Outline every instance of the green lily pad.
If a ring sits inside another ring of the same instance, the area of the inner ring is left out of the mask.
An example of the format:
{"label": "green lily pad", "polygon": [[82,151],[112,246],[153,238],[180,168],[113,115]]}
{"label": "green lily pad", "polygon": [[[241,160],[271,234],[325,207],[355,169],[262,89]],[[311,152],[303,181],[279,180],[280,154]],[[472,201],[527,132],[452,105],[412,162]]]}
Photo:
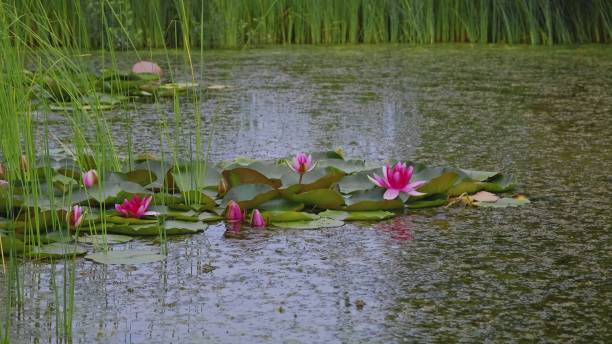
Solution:
{"label": "green lily pad", "polygon": [[334,190],[330,189],[318,189],[314,190],[292,195],[291,200],[295,202],[299,202],[311,206],[315,206],[324,209],[337,209],[341,207],[344,203],[344,199],[340,193]]}
{"label": "green lily pad", "polygon": [[107,233],[127,235],[130,236],[155,236],[160,234],[162,229],[161,226],[156,223],[152,224],[133,225],[127,224],[108,224],[107,229]]}
{"label": "green lily pad", "polygon": [[464,173],[468,178],[474,181],[477,181],[482,182],[487,180],[498,175],[499,174],[498,172],[480,171],[472,170],[460,169],[460,171]]}
{"label": "green lily pad", "polygon": [[344,221],[377,221],[387,219],[395,216],[395,213],[387,211],[378,210],[372,211],[353,211],[349,212],[345,211],[327,210],[318,214],[319,216]]}
{"label": "green lily pad", "polygon": [[36,258],[59,258],[72,256],[76,255],[77,256],[83,255],[87,253],[87,250],[81,246],[71,243],[55,242],[39,247],[35,246],[28,252],[28,256]]}
{"label": "green lily pad", "polygon": [[197,233],[205,230],[209,226],[201,222],[182,221],[176,220],[168,220],[164,222],[164,226],[166,230],[166,235],[188,234]]}
{"label": "green lily pad", "polygon": [[[301,192],[309,191],[319,189],[324,189],[329,188],[340,180],[345,176],[345,173],[340,171],[333,171],[329,172],[321,168],[317,168],[314,170],[305,174],[304,174],[300,188]],[[299,175],[292,171],[290,171],[282,176],[282,184],[286,187],[296,185],[299,183]]]}
{"label": "green lily pad", "polygon": [[459,177],[458,173],[452,172],[446,172],[441,175],[437,177],[432,179],[417,190],[419,192],[425,193],[430,195],[432,194],[445,193],[455,184]]}
{"label": "green lily pad", "polygon": [[212,213],[207,212],[203,212],[198,216],[198,220],[200,221],[207,222],[214,222],[218,221],[223,220],[223,217],[219,215]]}
{"label": "green lily pad", "polygon": [[77,240],[79,243],[83,243],[96,245],[113,244],[121,244],[126,243],[133,240],[133,237],[125,235],[105,234],[107,235],[89,235],[78,237]]}
{"label": "green lily pad", "polygon": [[267,177],[261,173],[253,169],[245,167],[239,167],[232,169],[228,170],[224,170],[222,174],[225,179],[228,183],[230,187],[234,187],[243,184],[265,184],[275,188],[281,187],[281,181],[277,179],[271,179]]}
{"label": "green lily pad", "polygon": [[144,160],[138,160],[134,166],[135,170],[144,171],[148,172],[146,175],[142,176],[142,182],[148,182],[148,184],[142,184],[146,189],[159,190],[163,188],[168,173],[172,168],[172,164],[164,161],[152,160],[142,159]]}
{"label": "green lily pad", "polygon": [[133,265],[150,263],[162,261],[166,259],[166,257],[152,251],[144,250],[128,250],[124,251],[114,251],[91,253],[84,258],[99,263],[109,265]]}
{"label": "green lily pad", "polygon": [[303,203],[294,202],[283,198],[278,198],[263,203],[258,206],[258,209],[262,211],[301,211],[304,207]]}
{"label": "green lily pad", "polygon": [[376,188],[371,190],[356,192],[346,199],[346,206],[344,210],[349,211],[361,211],[384,210],[400,209],[404,208],[404,202],[399,198],[392,200],[385,200],[383,197],[385,190],[381,188]]}
{"label": "green lily pad", "polygon": [[268,223],[275,222],[281,222],[304,221],[310,221],[319,219],[321,217],[318,215],[304,212],[288,211],[269,211],[267,212],[263,212],[262,215]]}
{"label": "green lily pad", "polygon": [[242,184],[229,190],[224,197],[220,208],[225,208],[230,200],[232,200],[238,203],[242,209],[252,209],[257,207],[258,205],[271,200],[275,198],[279,195],[279,191],[266,184]]}
{"label": "green lily pad", "polygon": [[275,222],[271,223],[271,226],[280,228],[293,229],[314,229],[329,228],[340,227],[344,225],[343,221],[327,218],[318,218],[320,219],[309,221],[304,221],[282,222]]}
{"label": "green lily pad", "polygon": [[117,224],[127,224],[140,225],[157,224],[158,220],[156,219],[136,218],[129,218],[116,215],[112,214],[108,215],[107,214],[106,220],[107,222]]}
{"label": "green lily pad", "polygon": [[406,203],[407,207],[411,209],[415,209],[433,207],[441,206],[447,204],[448,200],[447,195],[443,194],[434,194],[423,198],[416,198],[410,197]]}
{"label": "green lily pad", "polygon": [[170,174],[171,178],[167,184],[176,186],[179,190],[183,191],[200,190],[206,188],[217,189],[221,175],[211,164],[199,164],[193,163],[191,164],[186,164],[175,166]]}
{"label": "green lily pad", "polygon": [[357,174],[348,175],[344,177],[338,182],[338,186],[340,190],[343,194],[349,194],[358,191],[363,191],[372,189],[376,186],[368,179],[368,175],[372,175],[376,172],[373,170],[369,170],[371,171],[356,173]]}

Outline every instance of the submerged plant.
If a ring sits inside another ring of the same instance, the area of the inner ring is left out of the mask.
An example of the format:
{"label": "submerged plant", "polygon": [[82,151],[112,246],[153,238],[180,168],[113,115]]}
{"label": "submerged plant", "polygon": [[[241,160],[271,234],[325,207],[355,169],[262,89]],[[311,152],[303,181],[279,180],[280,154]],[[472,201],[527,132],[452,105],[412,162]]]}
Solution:
{"label": "submerged plant", "polygon": [[84,186],[89,188],[93,186],[97,183],[98,179],[97,171],[92,169],[84,173],[83,172],[82,178],[83,184]]}
{"label": "submerged plant", "polygon": [[230,222],[241,222],[245,220],[246,216],[246,211],[242,211],[240,207],[236,202],[232,200],[228,204],[225,213],[226,220]]}
{"label": "submerged plant", "polygon": [[151,211],[147,211],[153,197],[150,196],[142,198],[135,194],[131,200],[125,199],[122,204],[116,204],[115,208],[123,217],[130,218],[141,218],[144,216],[149,216],[158,215],[158,213]]}
{"label": "submerged plant", "polygon": [[410,183],[413,173],[415,167],[411,166],[407,167],[405,163],[397,162],[393,168],[388,164],[382,168],[383,176],[381,177],[376,174],[373,177],[369,176],[367,177],[376,185],[387,190],[384,194],[384,199],[388,200],[392,200],[398,197],[398,195],[402,192],[412,196],[420,196],[425,194],[423,193],[415,191],[426,182],[424,181],[419,181]]}
{"label": "submerged plant", "polygon": [[308,172],[313,170],[316,166],[317,162],[313,162],[311,155],[307,155],[303,152],[299,152],[293,159],[292,163],[288,163],[288,165],[292,170],[300,175],[299,183],[300,185],[304,174]]}
{"label": "submerged plant", "polygon": [[265,220],[258,209],[255,209],[252,214],[251,219],[251,226],[255,228],[262,228],[266,226],[266,222]]}

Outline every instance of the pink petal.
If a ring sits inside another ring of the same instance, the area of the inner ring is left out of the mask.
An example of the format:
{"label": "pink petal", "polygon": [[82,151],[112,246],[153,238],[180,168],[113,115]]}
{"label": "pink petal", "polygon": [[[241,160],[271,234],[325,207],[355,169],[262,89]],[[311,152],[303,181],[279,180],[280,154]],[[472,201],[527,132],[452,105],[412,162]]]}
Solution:
{"label": "pink petal", "polygon": [[426,193],[417,192],[417,191],[412,190],[408,192],[409,195],[414,196],[419,196],[426,195]]}
{"label": "pink petal", "polygon": [[374,178],[373,178],[370,176],[369,175],[367,176],[370,181],[379,187],[384,188],[386,187],[379,181],[380,177],[375,174],[374,173]]}
{"label": "pink petal", "polygon": [[383,198],[386,200],[392,200],[396,198],[399,195],[400,191],[396,189],[389,189],[384,193]]}

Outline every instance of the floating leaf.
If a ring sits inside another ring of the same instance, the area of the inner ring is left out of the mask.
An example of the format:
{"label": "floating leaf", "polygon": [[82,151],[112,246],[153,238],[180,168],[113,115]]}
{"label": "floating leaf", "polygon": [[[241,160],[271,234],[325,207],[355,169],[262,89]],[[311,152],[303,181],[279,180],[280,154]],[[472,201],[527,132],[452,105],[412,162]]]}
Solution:
{"label": "floating leaf", "polygon": [[338,220],[326,218],[321,218],[311,221],[304,221],[282,222],[274,222],[270,224],[274,227],[292,229],[314,229],[327,228],[340,227],[344,225],[344,222]]}
{"label": "floating leaf", "polygon": [[152,251],[144,250],[127,250],[123,251],[114,251],[91,253],[84,258],[98,263],[110,265],[116,265],[120,264],[125,265],[133,265],[157,262],[167,259],[166,257]]}
{"label": "floating leaf", "polygon": [[216,214],[206,212],[202,212],[198,217],[198,220],[205,222],[213,222],[218,221],[223,219],[223,217]]}
{"label": "floating leaf", "polygon": [[274,199],[263,203],[258,205],[258,209],[262,211],[301,211],[304,207],[304,203],[295,202],[288,200],[284,198],[277,198],[279,199]]}
{"label": "floating leaf", "polygon": [[23,252],[24,248],[24,243],[20,240],[14,237],[12,237],[3,233],[0,233],[0,241],[2,245],[2,250],[4,251],[0,253],[0,254],[9,255],[11,251],[16,252]]}
{"label": "floating leaf", "polygon": [[395,216],[395,213],[387,211],[378,210],[374,211],[353,211],[349,212],[345,211],[327,210],[318,214],[319,216],[344,221],[369,221],[374,220],[374,221],[387,219]]}
{"label": "floating leaf", "polygon": [[481,202],[495,202],[500,199],[499,198],[498,196],[492,193],[485,191],[481,191],[477,193],[471,196],[471,197],[474,201]]}
{"label": "floating leaf", "polygon": [[525,205],[531,203],[526,197],[522,196],[511,198],[501,198],[495,202],[474,202],[474,205],[480,207],[500,208],[511,207],[515,207]]}
{"label": "floating leaf", "polygon": [[474,181],[484,182],[485,181],[489,179],[498,175],[500,174],[498,172],[480,171],[461,169],[459,170],[464,173],[468,178]]}
{"label": "floating leaf", "polygon": [[318,215],[304,212],[288,211],[269,211],[261,213],[268,223],[275,222],[281,222],[304,221],[310,221],[315,220],[321,217]]}
{"label": "floating leaf", "polygon": [[190,234],[200,232],[205,230],[208,226],[201,222],[180,221],[176,220],[168,220],[164,222],[164,226],[166,230],[166,235],[186,234]]}
{"label": "floating leaf", "polygon": [[216,189],[219,183],[221,176],[219,172],[211,165],[198,164],[195,163],[191,164],[185,164],[174,167],[172,173],[168,174],[172,177],[167,184],[176,186],[179,190],[184,191],[198,190],[206,188]]}
{"label": "floating leaf", "polygon": [[410,197],[406,203],[407,207],[411,209],[415,209],[441,206],[447,204],[448,200],[448,196],[444,194],[435,194],[420,198],[416,198]]}
{"label": "floating leaf", "polygon": [[210,197],[204,193],[196,190],[191,190],[193,191],[182,192],[183,199],[185,203],[192,205],[196,204],[200,206],[196,207],[200,210],[211,210],[217,206],[216,202]]}
{"label": "floating leaf", "polygon": [[435,194],[442,193],[446,193],[455,183],[458,180],[459,176],[456,172],[446,172],[441,175],[437,177],[432,179],[417,190],[419,192],[425,193],[430,195]]}
{"label": "floating leaf", "polygon": [[345,210],[350,211],[360,211],[383,210],[399,209],[404,208],[404,204],[402,200],[398,198],[393,200],[385,200],[383,197],[385,190],[381,188],[376,188],[374,189],[360,192],[356,192],[346,199],[346,206]]}
{"label": "floating leaf", "polygon": [[238,203],[242,209],[251,209],[256,207],[260,204],[271,200],[275,198],[279,195],[279,191],[266,184],[243,184],[233,188],[225,195],[221,204],[221,208],[225,208],[228,202],[232,200]]}
{"label": "floating leaf", "polygon": [[109,224],[107,227],[107,233],[118,234],[133,236],[155,236],[161,234],[161,226],[156,223],[154,224],[133,225],[125,224]]}
{"label": "floating leaf", "polygon": [[243,184],[265,184],[275,188],[281,187],[281,181],[277,179],[271,179],[259,172],[250,168],[244,167],[240,167],[228,170],[224,170],[222,174],[225,179],[229,184],[230,187],[234,187]]}
{"label": "floating leaf", "polygon": [[134,239],[133,237],[125,235],[105,234],[107,235],[89,235],[78,237],[77,240],[79,243],[83,243],[96,245],[100,245],[109,244],[109,245],[116,244],[121,244],[126,243]]}
{"label": "floating leaf", "polygon": [[28,256],[38,258],[59,258],[77,255],[78,256],[86,254],[87,250],[81,246],[71,243],[55,242],[50,244],[44,245],[40,247],[35,246],[28,252]]}
{"label": "floating leaf", "polygon": [[371,171],[357,173],[343,177],[338,183],[339,188],[342,193],[347,194],[352,193],[357,191],[361,191],[373,189],[375,186],[368,178],[369,175],[374,175],[372,174],[376,172],[373,170],[369,170]]}
{"label": "floating leaf", "polygon": [[317,189],[315,190],[309,191],[298,194],[293,195],[291,198],[293,201],[302,203],[306,205],[315,206],[324,209],[337,209],[341,207],[344,203],[344,199],[340,193],[334,190],[330,189]]}

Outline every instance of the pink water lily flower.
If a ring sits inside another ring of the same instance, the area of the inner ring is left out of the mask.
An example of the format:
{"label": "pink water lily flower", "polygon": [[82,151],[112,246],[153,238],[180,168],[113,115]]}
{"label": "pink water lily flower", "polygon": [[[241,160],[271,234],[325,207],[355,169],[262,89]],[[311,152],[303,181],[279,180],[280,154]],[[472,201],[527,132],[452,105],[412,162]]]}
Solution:
{"label": "pink water lily flower", "polygon": [[305,174],[307,172],[311,171],[315,168],[317,163],[312,161],[312,156],[304,153],[300,151],[293,159],[292,163],[289,164],[289,167],[295,172],[301,175]]}
{"label": "pink water lily flower", "polygon": [[92,187],[93,186],[97,183],[98,179],[98,175],[96,171],[96,170],[93,169],[83,173],[82,178],[83,184],[88,188]]}
{"label": "pink water lily flower", "polygon": [[115,209],[123,216],[127,218],[141,218],[144,216],[150,216],[159,215],[159,213],[151,211],[147,211],[152,199],[152,196],[141,198],[137,195],[134,195],[132,199],[128,201],[126,198],[122,204],[115,204]]}
{"label": "pink water lily flower", "polygon": [[415,191],[426,182],[424,181],[418,181],[410,183],[413,173],[415,167],[411,166],[407,167],[405,163],[398,162],[392,169],[389,163],[382,168],[383,174],[383,178],[375,174],[373,177],[369,176],[367,177],[376,185],[387,190],[384,194],[383,198],[387,200],[393,200],[402,192],[412,196],[420,196],[425,194]]}
{"label": "pink water lily flower", "polygon": [[226,208],[225,215],[226,219],[230,222],[241,222],[245,220],[246,216],[246,211],[242,211],[240,207],[235,201],[231,200],[228,204]]}
{"label": "pink water lily flower", "polygon": [[84,213],[83,208],[77,205],[76,205],[72,207],[72,209],[68,214],[68,221],[70,228],[76,229],[80,226],[84,218]]}
{"label": "pink water lily flower", "polygon": [[255,209],[252,214],[251,219],[251,226],[255,228],[261,228],[266,226],[266,222],[264,218],[258,209]]}

